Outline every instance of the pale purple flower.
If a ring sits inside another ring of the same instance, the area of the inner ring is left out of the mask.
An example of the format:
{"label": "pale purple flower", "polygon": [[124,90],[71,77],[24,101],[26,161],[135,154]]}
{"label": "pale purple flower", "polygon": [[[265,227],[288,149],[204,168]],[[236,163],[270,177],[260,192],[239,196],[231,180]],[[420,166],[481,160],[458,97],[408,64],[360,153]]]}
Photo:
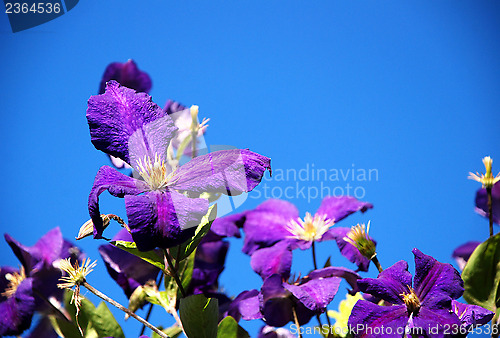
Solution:
{"label": "pale purple flower", "polygon": [[176,131],[173,121],[162,109],[152,102],[150,96],[121,86],[113,81],[109,81],[105,94],[93,96],[89,99],[87,113],[92,142],[97,149],[120,158],[132,166],[139,174],[138,178],[129,177],[107,166],[101,167],[96,176],[89,198],[89,211],[94,227],[94,238],[101,238],[104,229],[99,209],[99,195],[107,189],[113,196],[124,197],[131,234],[139,250],[146,251],[159,247],[165,248],[179,244],[193,235],[195,228],[208,210],[208,200],[196,197],[204,192],[219,193],[235,195],[250,191],[259,184],[265,171],[270,169],[270,159],[247,150],[234,150],[220,151],[200,156],[177,168],[170,167],[167,155],[167,148]]}

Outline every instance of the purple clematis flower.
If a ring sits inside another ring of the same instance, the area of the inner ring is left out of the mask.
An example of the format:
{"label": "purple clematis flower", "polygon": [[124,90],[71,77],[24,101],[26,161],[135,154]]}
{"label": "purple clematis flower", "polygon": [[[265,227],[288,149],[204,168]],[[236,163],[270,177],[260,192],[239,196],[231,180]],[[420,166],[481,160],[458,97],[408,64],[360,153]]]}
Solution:
{"label": "purple clematis flower", "polygon": [[30,327],[35,308],[35,301],[32,288],[33,278],[27,278],[22,267],[20,272],[13,268],[7,267],[0,267],[0,336],[19,335]]}
{"label": "purple clematis flower", "polygon": [[99,210],[98,198],[101,193],[107,190],[114,196],[125,197],[125,203],[132,236],[139,250],[146,251],[159,247],[166,248],[182,243],[194,233],[195,227],[208,210],[208,200],[198,197],[202,192],[221,193],[235,195],[250,191],[259,184],[265,171],[270,169],[270,159],[247,150],[234,150],[220,151],[200,156],[179,167],[171,167],[167,155],[167,148],[176,131],[173,121],[164,111],[151,101],[151,97],[144,93],[138,93],[110,80],[104,94],[89,98],[87,113],[92,142],[97,149],[122,159],[133,167],[139,174],[140,178],[131,178],[107,166],[101,167],[96,176],[89,198],[89,211],[94,227],[94,238],[101,238],[104,229]]}
{"label": "purple clematis flower", "polygon": [[453,251],[452,256],[456,261],[461,271],[463,270],[468,260],[476,248],[482,242],[478,241],[470,241],[458,247]]}
{"label": "purple clematis flower", "polygon": [[135,90],[139,92],[143,92],[147,93],[151,90],[152,84],[151,80],[148,74],[139,70],[136,64],[133,60],[129,60],[124,63],[115,62],[108,65],[105,70],[99,88],[99,95],[105,92],[107,82],[114,80],[124,86]]}
{"label": "purple clematis flower", "polygon": [[[127,297],[130,298],[134,290],[139,286],[145,285],[150,280],[156,280],[157,276],[160,271],[158,268],[136,256],[118,248],[110,244],[106,244],[99,247],[99,251],[109,274],[118,284],[123,290]],[[126,229],[121,229],[113,238],[112,240],[121,241],[133,242],[132,236],[128,232]]]}
{"label": "purple clematis flower", "polygon": [[373,207],[370,203],[359,201],[355,197],[345,196],[324,198],[315,216],[307,213],[304,220],[300,219],[297,208],[291,203],[283,200],[271,199],[259,205],[256,209],[218,219],[213,223],[212,230],[218,234],[227,236],[239,234],[239,228],[243,228],[245,235],[243,251],[252,256],[258,249],[268,248],[281,241],[287,241],[291,249],[299,248],[304,250],[310,248],[313,242],[317,242],[335,239],[342,254],[352,262],[356,263],[361,271],[367,271],[370,260],[362,255],[354,245],[343,239],[352,230],[349,228],[331,227],[337,222],[357,211],[364,212]]}
{"label": "purple clematis flower", "polygon": [[[36,311],[44,311],[52,309],[46,304],[46,299],[52,300],[52,303],[62,302],[63,290],[57,287],[58,280],[62,275],[60,270],[58,264],[61,259],[71,258],[74,264],[78,260],[82,259],[83,255],[79,248],[63,238],[60,229],[56,227],[40,238],[35,245],[30,247],[25,246],[14,239],[9,235],[5,233],[5,239],[21,263],[28,276],[32,278],[32,285],[35,291],[36,289],[35,298]],[[45,299],[43,299],[37,294],[42,294]]]}
{"label": "purple clematis flower", "polygon": [[[483,188],[478,190],[476,194],[475,201],[476,206],[475,211],[479,214],[484,217],[489,218],[488,207],[488,201],[487,192],[485,188]],[[492,187],[492,210],[493,220],[496,224],[500,224],[500,181]]]}
{"label": "purple clematis flower", "polygon": [[292,251],[288,242],[284,241],[280,241],[273,245],[272,247],[260,249],[256,251],[252,254],[250,264],[253,270],[261,276],[263,280],[274,274],[280,275],[284,279],[289,279],[292,262]]}
{"label": "purple clematis flower", "polygon": [[270,326],[281,327],[294,320],[293,313],[293,309],[295,309],[300,325],[306,324],[315,315],[324,312],[328,304],[332,301],[338,290],[341,278],[334,277],[321,269],[313,271],[317,274],[311,274],[292,284],[285,283],[279,274],[274,274],[265,279],[260,292],[256,290],[244,291],[234,300],[227,314],[233,316],[237,321],[241,318],[245,320],[262,319]]}
{"label": "purple clematis flower", "polygon": [[366,278],[358,281],[358,286],[362,291],[382,299],[392,306],[380,306],[368,301],[361,300],[356,303],[349,318],[348,324],[353,331],[355,337],[378,337],[377,333],[383,332],[384,337],[401,337],[405,330],[409,330],[418,336],[435,337],[442,337],[446,326],[460,325],[460,320],[452,311],[452,300],[459,298],[464,291],[463,282],[458,271],[449,264],[440,263],[430,256],[424,254],[417,249],[412,250],[415,257],[415,276],[412,284],[412,276],[408,271],[408,264],[404,261],[400,261],[380,273],[376,279]]}
{"label": "purple clematis flower", "polygon": [[224,265],[228,249],[229,249],[229,242],[222,240],[222,237],[217,235],[210,230],[202,239],[197,247],[194,264],[192,278],[189,287],[188,294],[198,294],[202,293],[206,296],[210,293],[216,293],[218,289],[218,278],[224,269]]}

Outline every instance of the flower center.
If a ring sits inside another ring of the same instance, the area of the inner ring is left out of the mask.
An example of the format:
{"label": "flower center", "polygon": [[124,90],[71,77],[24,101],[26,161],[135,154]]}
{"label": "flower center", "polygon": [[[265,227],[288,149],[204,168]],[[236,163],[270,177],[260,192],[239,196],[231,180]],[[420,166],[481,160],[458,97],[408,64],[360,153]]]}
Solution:
{"label": "flower center", "polygon": [[403,293],[399,295],[402,297],[403,301],[407,307],[407,310],[409,314],[418,314],[419,310],[421,306],[420,301],[412,287],[408,286],[408,287],[410,291],[409,293]]}
{"label": "flower center", "polygon": [[315,215],[314,219],[310,213],[306,213],[303,221],[300,217],[296,220],[290,220],[288,224],[284,227],[291,233],[290,237],[302,240],[309,241],[314,241],[319,240],[330,227],[335,223],[333,219],[326,219],[327,215]]}
{"label": "flower center", "polygon": [[172,172],[167,171],[167,166],[164,160],[156,153],[153,161],[147,154],[142,161],[140,158],[137,162],[138,171],[141,176],[148,185],[151,190],[164,190],[172,177]]}
{"label": "flower center", "polygon": [[362,255],[370,259],[376,254],[376,246],[374,242],[369,238],[368,234],[370,226],[370,222],[369,221],[366,227],[365,224],[358,224],[355,226],[353,226],[343,239],[354,246],[359,250]]}
{"label": "flower center", "polygon": [[9,273],[6,274],[5,277],[9,282],[9,283],[6,289],[1,295],[6,297],[9,298],[13,295],[14,295],[17,290],[18,287],[21,283],[26,277],[24,267],[21,267],[19,273],[15,272],[11,274]]}

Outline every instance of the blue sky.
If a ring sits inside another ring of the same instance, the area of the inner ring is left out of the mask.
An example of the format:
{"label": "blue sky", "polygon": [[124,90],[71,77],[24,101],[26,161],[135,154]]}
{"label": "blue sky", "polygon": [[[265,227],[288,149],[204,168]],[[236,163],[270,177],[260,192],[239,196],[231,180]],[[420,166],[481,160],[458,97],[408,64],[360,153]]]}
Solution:
{"label": "blue sky", "polygon": [[[0,15],[0,35],[2,72],[0,110],[3,121],[0,127],[4,171],[1,230],[29,246],[55,225],[61,228],[66,238],[74,238],[81,224],[88,219],[87,200],[95,173],[108,159],[91,145],[85,114],[87,99],[95,94],[107,63],[132,59],[153,78],[152,99],[162,107],[168,98],[200,106],[200,116],[212,119],[206,137],[207,144],[247,148],[272,158],[274,171],[310,168],[330,170],[377,170],[377,180],[289,180],[267,179],[263,182],[277,195],[288,187],[345,188],[347,183],[364,194],[362,199],[373,203],[375,208],[365,214],[352,216],[341,222],[344,227],[371,220],[371,234],[378,242],[379,259],[384,267],[402,259],[412,261],[411,249],[415,247],[441,261],[452,263],[450,255],[455,247],[469,240],[485,240],[488,234],[488,222],[473,212],[473,200],[477,184],[466,179],[469,171],[484,171],[480,158],[487,155],[493,156],[495,173],[500,171],[499,127],[500,95],[500,4],[495,1],[400,1],[322,1],[180,2],[151,0],[146,2],[112,0],[104,2],[80,2],[73,10],[45,24],[13,35],[5,14]],[[227,265],[220,282],[230,295],[260,286],[260,278],[251,271],[248,258],[239,252],[241,241],[232,239]],[[110,279],[101,264],[88,281],[123,303],[126,299]],[[320,261],[333,254],[334,264],[354,267],[340,256],[335,244],[326,242],[319,246]],[[303,216],[306,211],[315,212],[322,198],[291,197]],[[312,266],[309,252],[295,253],[293,271],[306,273]],[[122,200],[103,196],[103,210],[126,216]],[[251,209],[263,201],[264,185],[253,192],[238,210]],[[18,265],[6,243],[0,243],[1,265]],[[78,244],[95,260],[99,242],[87,238]],[[129,319],[125,326],[132,338],[139,329]],[[165,317],[158,308],[152,322],[160,323]],[[243,323],[253,333],[260,324]]]}

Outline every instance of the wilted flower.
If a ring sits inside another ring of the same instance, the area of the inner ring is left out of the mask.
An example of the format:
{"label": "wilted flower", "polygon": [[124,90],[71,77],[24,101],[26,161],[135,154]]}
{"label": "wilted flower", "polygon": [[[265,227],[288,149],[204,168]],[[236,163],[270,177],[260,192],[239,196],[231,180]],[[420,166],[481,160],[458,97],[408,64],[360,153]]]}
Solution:
{"label": "wilted flower", "polygon": [[492,188],[494,184],[495,184],[500,181],[500,173],[498,174],[494,177],[492,171],[492,165],[493,159],[492,161],[491,157],[487,156],[482,159],[486,172],[485,174],[479,174],[477,171],[475,175],[474,173],[470,172],[468,178],[476,181],[480,183],[481,183],[483,188]]}
{"label": "wilted flower", "polygon": [[122,159],[133,167],[140,175],[139,179],[128,177],[107,166],[101,167],[96,176],[89,198],[89,212],[94,225],[94,238],[102,238],[103,225],[98,206],[98,196],[107,189],[114,196],[125,197],[125,203],[132,236],[139,250],[146,251],[159,247],[165,248],[182,243],[192,235],[195,227],[208,210],[208,200],[195,197],[204,192],[221,193],[235,195],[250,191],[259,184],[265,171],[270,169],[270,159],[247,150],[232,150],[220,151],[197,157],[179,168],[173,168],[168,165],[167,150],[169,143],[177,129],[172,120],[164,111],[151,101],[151,97],[143,93],[137,93],[112,81],[107,84],[106,93],[89,98],[87,114],[93,145],[98,149]]}

